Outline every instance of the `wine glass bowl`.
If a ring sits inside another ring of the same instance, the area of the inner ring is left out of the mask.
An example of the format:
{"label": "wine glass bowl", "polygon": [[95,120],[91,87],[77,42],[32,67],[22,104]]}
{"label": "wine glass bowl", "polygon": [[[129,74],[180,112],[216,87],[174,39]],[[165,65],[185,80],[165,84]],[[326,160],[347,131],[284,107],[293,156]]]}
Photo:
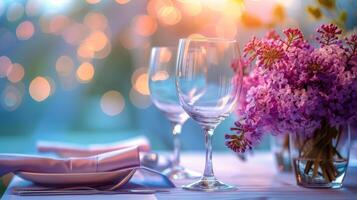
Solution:
{"label": "wine glass bowl", "polygon": [[231,40],[210,38],[202,39],[180,39],[179,44],[176,72],[176,87],[180,103],[189,116],[199,124],[203,129],[205,133],[206,145],[206,161],[204,175],[199,181],[183,187],[184,189],[204,191],[222,191],[235,189],[235,187],[222,183],[215,178],[212,165],[212,138],[214,130],[221,122],[229,116],[235,106],[240,92],[242,75],[242,71],[240,67],[234,70],[231,64],[240,56],[238,44],[235,40]]}
{"label": "wine glass bowl", "polygon": [[163,112],[172,125],[172,132],[174,139],[174,151],[172,167],[166,169],[163,173],[172,179],[181,179],[199,177],[198,173],[186,169],[180,165],[180,140],[179,138],[182,126],[189,117],[180,104],[177,96],[175,84],[175,75],[176,63],[177,47],[153,47],[151,53],[149,68],[149,88],[152,101],[157,108],[162,112]]}

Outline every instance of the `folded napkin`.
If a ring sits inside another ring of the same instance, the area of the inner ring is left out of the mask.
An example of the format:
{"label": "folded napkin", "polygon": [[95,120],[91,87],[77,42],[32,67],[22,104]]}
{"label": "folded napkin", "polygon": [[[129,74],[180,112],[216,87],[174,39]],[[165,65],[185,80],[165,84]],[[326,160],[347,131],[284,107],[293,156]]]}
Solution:
{"label": "folded napkin", "polygon": [[94,144],[86,146],[82,146],[75,144],[62,143],[60,142],[41,141],[37,143],[37,148],[39,152],[50,152],[55,153],[63,157],[70,157],[75,156],[77,157],[90,156],[113,151],[134,146],[138,146],[139,151],[150,151],[150,144],[146,137],[138,137],[131,139],[125,140],[118,142],[106,144]]}
{"label": "folded napkin", "polygon": [[5,174],[12,172],[15,173],[20,171],[42,173],[77,173],[100,172],[110,171],[133,167],[140,166],[139,147],[134,146],[113,151],[93,156],[85,157],[79,157],[59,158],[36,156],[31,155],[13,154],[0,154],[0,177]]}

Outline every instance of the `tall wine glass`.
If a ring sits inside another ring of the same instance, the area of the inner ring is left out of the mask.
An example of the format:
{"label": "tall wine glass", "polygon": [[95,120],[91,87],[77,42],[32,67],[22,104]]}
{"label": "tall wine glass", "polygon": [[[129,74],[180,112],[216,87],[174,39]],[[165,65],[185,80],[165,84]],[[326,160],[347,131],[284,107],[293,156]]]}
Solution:
{"label": "tall wine glass", "polygon": [[242,69],[239,67],[236,72],[232,69],[232,61],[240,57],[238,44],[235,40],[231,40],[210,38],[202,39],[180,39],[179,43],[176,73],[176,86],[180,102],[184,110],[203,128],[205,135],[206,159],[204,173],[200,180],[191,184],[183,186],[184,189],[203,191],[215,191],[234,190],[236,187],[228,185],[217,180],[214,175],[212,163],[212,137],[215,129],[231,112],[234,108],[238,98],[240,91],[242,79]]}
{"label": "tall wine glass", "polygon": [[189,117],[186,112],[182,109],[177,96],[175,85],[175,73],[176,63],[177,47],[153,47],[151,53],[149,71],[149,87],[152,101],[157,108],[164,113],[172,125],[172,130],[174,141],[173,163],[171,167],[165,170],[163,173],[172,179],[182,179],[199,177],[201,174],[186,169],[180,165],[180,135],[182,126]]}

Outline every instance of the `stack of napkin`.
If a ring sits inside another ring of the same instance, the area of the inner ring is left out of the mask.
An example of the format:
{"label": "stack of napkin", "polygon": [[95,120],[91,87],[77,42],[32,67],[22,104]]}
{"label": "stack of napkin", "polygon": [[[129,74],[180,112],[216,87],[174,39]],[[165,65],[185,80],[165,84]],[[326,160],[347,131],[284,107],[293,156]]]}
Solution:
{"label": "stack of napkin", "polygon": [[[150,144],[146,138],[141,137],[116,143],[108,144],[81,146],[73,144],[60,143],[56,142],[38,142],[37,147],[39,152],[54,153],[60,156],[45,156],[35,155],[13,154],[0,154],[0,177],[8,173],[13,173],[28,172],[46,174],[56,173],[61,174],[86,173],[107,172],[122,170],[134,170],[134,172],[139,169],[158,175],[164,182],[166,186],[171,187],[175,186],[168,179],[158,172],[143,167],[140,158],[140,152],[146,152],[150,151]],[[154,179],[150,179],[148,183],[152,184]]]}
{"label": "stack of napkin", "polygon": [[101,154],[102,153],[109,152],[130,147],[137,146],[140,152],[146,152],[150,151],[150,144],[146,137],[138,137],[132,139],[124,140],[119,142],[103,144],[94,144],[86,146],[83,146],[75,144],[63,143],[59,142],[41,141],[37,143],[37,148],[39,152],[46,153],[50,152],[51,153],[55,153],[63,157],[82,157]]}
{"label": "stack of napkin", "polygon": [[127,168],[140,166],[139,151],[139,147],[133,146],[135,147],[129,147],[88,157],[79,157],[59,158],[40,156],[16,154],[0,154],[0,176],[12,172],[14,173],[24,171],[24,172],[47,173],[77,173],[100,172],[112,171]]}

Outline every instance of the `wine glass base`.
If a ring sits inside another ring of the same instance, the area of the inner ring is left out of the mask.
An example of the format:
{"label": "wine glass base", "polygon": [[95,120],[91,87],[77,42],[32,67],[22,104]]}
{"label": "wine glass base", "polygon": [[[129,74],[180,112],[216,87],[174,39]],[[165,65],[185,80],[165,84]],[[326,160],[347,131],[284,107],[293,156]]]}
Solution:
{"label": "wine glass base", "polygon": [[197,191],[205,191],[209,192],[216,191],[234,191],[238,189],[234,186],[228,185],[220,181],[219,181],[214,177],[202,177],[200,180],[195,182],[191,184],[182,186],[183,189]]}
{"label": "wine glass base", "polygon": [[170,178],[170,179],[175,180],[189,179],[193,179],[196,178],[201,177],[201,174],[197,172],[190,170],[183,168],[185,167],[179,166],[175,166],[177,167],[172,167],[167,169],[163,171],[163,174]]}

